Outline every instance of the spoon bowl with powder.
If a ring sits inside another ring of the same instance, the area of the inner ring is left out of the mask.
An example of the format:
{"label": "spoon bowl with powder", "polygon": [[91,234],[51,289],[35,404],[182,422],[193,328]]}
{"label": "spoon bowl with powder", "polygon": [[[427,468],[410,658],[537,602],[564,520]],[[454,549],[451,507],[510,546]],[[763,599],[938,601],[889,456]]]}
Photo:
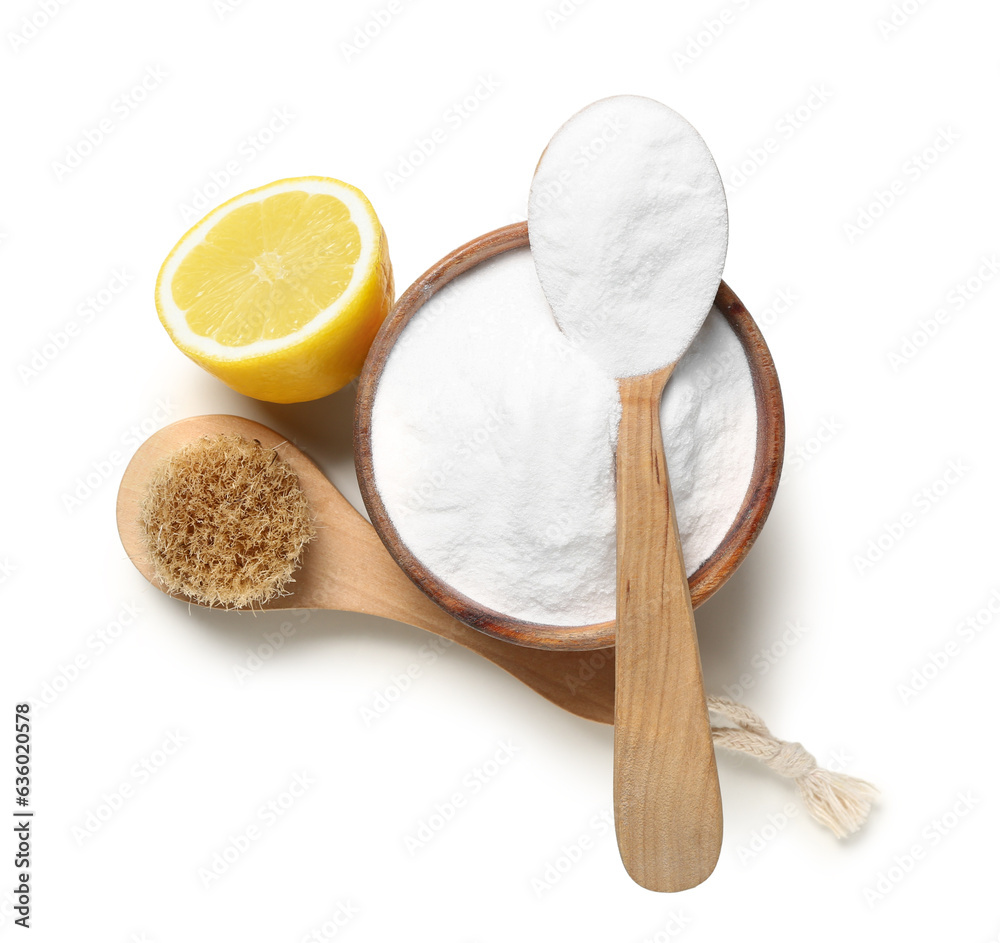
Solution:
{"label": "spoon bowl with powder", "polygon": [[721,280],[728,239],[728,215],[721,177],[704,140],[685,119],[659,102],[635,96],[620,96],[593,103],[566,122],[553,138],[537,166],[528,207],[529,234],[538,277],[557,322],[572,343],[617,381],[622,408],[617,441],[617,601],[614,808],[619,848],[627,871],[639,884],[653,891],[681,891],[704,881],[715,867],[723,839],[721,801],[692,608],[660,427],[660,405],[664,387],[708,315]]}

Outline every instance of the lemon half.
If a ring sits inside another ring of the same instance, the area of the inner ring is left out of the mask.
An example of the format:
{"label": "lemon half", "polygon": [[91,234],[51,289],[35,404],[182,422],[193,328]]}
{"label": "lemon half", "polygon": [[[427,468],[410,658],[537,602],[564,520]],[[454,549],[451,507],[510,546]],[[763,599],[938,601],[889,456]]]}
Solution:
{"label": "lemon half", "polygon": [[374,336],[393,304],[394,286],[385,233],[368,199],[356,187],[328,177],[301,177],[278,181],[240,195],[217,207],[188,231],[167,256],[156,282],[155,299],[159,318],[175,344],[195,362],[239,392],[258,399],[279,403],[304,402],[339,390],[358,375]]}

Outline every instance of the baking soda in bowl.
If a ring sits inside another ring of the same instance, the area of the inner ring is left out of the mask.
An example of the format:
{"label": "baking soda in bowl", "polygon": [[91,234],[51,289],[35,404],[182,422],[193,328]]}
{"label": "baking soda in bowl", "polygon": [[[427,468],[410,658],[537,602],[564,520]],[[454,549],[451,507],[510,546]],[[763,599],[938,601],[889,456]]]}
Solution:
{"label": "baking soda in bowl", "polygon": [[[379,380],[371,415],[371,448],[375,483],[386,512],[409,551],[440,579],[479,604],[518,620],[557,626],[579,626],[611,621],[615,615],[615,449],[620,407],[616,383],[559,330],[540,287],[529,247],[504,252],[453,279],[414,314],[392,347]],[[661,409],[663,437],[687,571],[690,576],[712,555],[738,514],[751,479],[756,451],[757,414],[750,368],[739,340],[719,311],[713,310],[667,385]]]}

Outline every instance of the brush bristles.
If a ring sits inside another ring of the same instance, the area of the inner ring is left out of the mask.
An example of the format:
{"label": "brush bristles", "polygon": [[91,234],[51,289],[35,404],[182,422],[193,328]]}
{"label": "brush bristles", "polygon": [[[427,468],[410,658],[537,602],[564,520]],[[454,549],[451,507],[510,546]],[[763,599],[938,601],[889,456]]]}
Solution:
{"label": "brush bristles", "polygon": [[304,547],[315,534],[305,495],[294,472],[275,450],[236,435],[220,435],[193,441],[168,457],[155,471],[140,510],[149,556],[157,577],[169,592],[182,594],[203,605],[235,608],[256,607],[279,595],[297,567]]}

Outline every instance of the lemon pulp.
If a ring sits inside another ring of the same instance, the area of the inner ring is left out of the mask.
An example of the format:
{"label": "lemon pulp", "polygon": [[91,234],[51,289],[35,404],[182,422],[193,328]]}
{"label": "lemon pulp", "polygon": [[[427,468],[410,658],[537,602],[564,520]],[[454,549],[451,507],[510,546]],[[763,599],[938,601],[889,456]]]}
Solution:
{"label": "lemon pulp", "polygon": [[283,338],[305,326],[343,294],[349,284],[361,250],[360,234],[345,203],[332,195],[289,190],[243,206],[221,219],[181,262],[171,282],[172,297],[194,332],[228,347],[241,347],[259,340]]}

